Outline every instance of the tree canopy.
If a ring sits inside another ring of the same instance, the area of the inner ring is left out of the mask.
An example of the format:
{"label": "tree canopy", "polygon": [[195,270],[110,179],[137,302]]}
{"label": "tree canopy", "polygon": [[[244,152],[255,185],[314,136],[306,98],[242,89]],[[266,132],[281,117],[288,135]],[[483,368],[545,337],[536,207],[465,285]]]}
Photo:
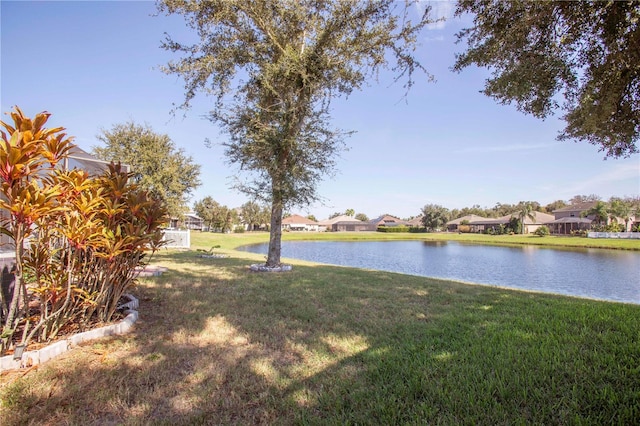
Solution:
{"label": "tree canopy", "polygon": [[221,232],[225,232],[232,229],[231,228],[236,215],[235,210],[231,209],[224,205],[221,205],[210,196],[207,196],[201,200],[194,203],[194,210],[199,217],[201,217],[209,230],[218,230]]}
{"label": "tree canopy", "polygon": [[416,71],[425,69],[414,56],[418,33],[430,22],[428,6],[417,16],[416,0],[407,0],[403,3],[390,0],[277,1],[213,0],[208,1],[162,0],[159,5],[160,12],[184,15],[188,26],[196,31],[201,40],[193,45],[183,44],[167,36],[163,48],[184,55],[181,59],[167,63],[165,72],[181,76],[185,83],[185,100],[181,107],[188,108],[192,99],[200,92],[213,96],[215,103],[208,117],[229,136],[224,144],[227,160],[244,172],[248,179],[235,186],[251,196],[271,203],[271,230],[267,266],[274,267],[280,264],[282,211],[295,205],[307,205],[319,198],[316,189],[319,181],[334,171],[336,153],[343,149],[347,132],[331,127],[329,105],[334,97],[347,95],[369,83],[382,68],[390,69],[398,79],[404,79],[406,89],[410,88]]}
{"label": "tree canopy", "polygon": [[260,226],[269,222],[270,218],[270,210],[268,207],[261,205],[254,201],[249,201],[241,206],[241,214],[243,222],[248,226],[248,230],[252,231],[260,228]]}
{"label": "tree canopy", "polygon": [[182,215],[186,209],[186,204],[192,191],[200,185],[200,165],[194,163],[192,158],[184,153],[184,149],[176,149],[175,145],[168,135],[155,133],[148,125],[142,126],[130,121],[123,124],[116,124],[109,130],[103,130],[97,139],[106,145],[102,147],[93,147],[92,153],[100,159],[108,161],[121,162],[129,165],[135,182],[154,196],[165,203],[171,216],[178,217]]}
{"label": "tree canopy", "polygon": [[458,56],[454,69],[458,71],[471,65],[491,68],[492,76],[485,82],[484,93],[504,104],[515,103],[518,109],[540,118],[548,117],[559,109],[565,112],[566,127],[559,135],[559,140],[576,139],[596,145],[608,157],[627,157],[637,152],[640,127],[640,1],[543,1],[460,0],[455,15],[473,14],[473,25],[458,33],[459,40],[467,39],[468,49]]}
{"label": "tree canopy", "polygon": [[435,231],[441,228],[446,224],[450,217],[450,211],[446,208],[440,205],[434,204],[426,204],[421,210],[422,215],[421,222],[426,229],[431,231]]}

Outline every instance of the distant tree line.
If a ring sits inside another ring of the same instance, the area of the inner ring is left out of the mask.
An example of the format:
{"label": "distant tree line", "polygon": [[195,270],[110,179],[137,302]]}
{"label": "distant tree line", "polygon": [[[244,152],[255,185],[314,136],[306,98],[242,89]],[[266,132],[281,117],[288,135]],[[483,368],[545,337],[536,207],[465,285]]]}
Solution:
{"label": "distant tree line", "polygon": [[421,210],[421,222],[424,228],[431,230],[441,229],[448,221],[471,215],[475,215],[488,218],[496,218],[515,214],[514,221],[511,225],[513,232],[523,232],[522,223],[527,217],[533,219],[535,211],[550,214],[555,210],[571,205],[588,202],[595,202],[594,206],[585,211],[585,216],[593,216],[595,225],[606,225],[610,217],[615,222],[620,219],[624,220],[626,230],[632,216],[636,217],[640,216],[640,196],[626,197],[611,197],[608,202],[603,201],[598,195],[576,195],[567,202],[563,200],[557,200],[544,206],[536,201],[521,201],[516,204],[508,204],[498,203],[490,208],[483,208],[478,205],[450,210],[438,204],[427,204]]}
{"label": "distant tree line", "polygon": [[[487,218],[495,218],[511,215],[515,216],[511,225],[513,232],[523,232],[521,224],[527,217],[533,219],[534,212],[539,212],[551,214],[555,210],[571,205],[588,202],[595,202],[594,206],[587,211],[587,215],[594,216],[594,224],[599,225],[606,224],[609,218],[623,219],[627,226],[631,218],[640,216],[640,196],[612,197],[607,201],[603,201],[599,195],[576,195],[566,201],[560,199],[544,205],[536,201],[521,201],[516,204],[497,203],[492,207],[483,207],[476,205],[459,209],[450,209],[438,204],[427,204],[420,210],[421,224],[426,230],[434,231],[442,228],[449,221],[470,215],[475,215]],[[195,203],[194,210],[198,216],[204,220],[206,228],[216,231],[224,232],[232,230],[234,224],[241,223],[246,224],[249,230],[258,230],[261,226],[269,224],[270,212],[268,206],[251,201],[244,204],[238,208],[229,208],[216,202],[209,196]],[[328,216],[332,219],[344,215],[366,222],[370,220],[365,213],[355,213],[354,209],[350,208],[342,212],[335,212]],[[315,215],[308,213],[307,218],[314,221],[318,221]],[[283,217],[292,216],[288,211]],[[416,217],[402,218],[407,221]]]}

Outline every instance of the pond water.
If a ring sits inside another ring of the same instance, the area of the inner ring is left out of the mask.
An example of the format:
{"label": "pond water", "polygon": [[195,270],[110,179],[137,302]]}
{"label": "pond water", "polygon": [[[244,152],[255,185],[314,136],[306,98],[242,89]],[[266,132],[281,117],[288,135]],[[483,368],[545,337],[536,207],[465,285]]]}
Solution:
{"label": "pond water", "polygon": [[[282,257],[299,259],[330,264],[379,270],[481,284],[591,298],[640,304],[640,252],[619,250],[587,249],[565,250],[531,246],[505,247],[467,244],[454,242],[396,241],[374,242],[350,242],[305,241],[301,242],[282,242]],[[238,250],[267,254],[268,243],[242,247]]]}

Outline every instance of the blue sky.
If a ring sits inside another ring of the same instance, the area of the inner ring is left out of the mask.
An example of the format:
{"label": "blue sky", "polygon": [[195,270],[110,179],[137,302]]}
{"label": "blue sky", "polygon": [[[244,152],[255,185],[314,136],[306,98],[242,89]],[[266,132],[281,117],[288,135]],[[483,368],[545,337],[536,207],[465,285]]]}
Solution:
{"label": "blue sky", "polygon": [[[460,208],[477,204],[484,207],[530,199],[545,204],[579,194],[597,194],[603,198],[640,195],[640,156],[603,160],[603,153],[588,143],[561,142],[554,140],[563,123],[556,117],[542,121],[520,113],[512,106],[501,106],[479,92],[489,71],[469,68],[458,74],[450,71],[456,53],[465,47],[455,43],[454,35],[466,22],[451,19],[424,32],[417,56],[438,81],[428,84],[426,77],[418,80],[405,102],[402,98],[404,91],[401,84],[392,84],[390,75],[382,74],[379,82],[332,104],[335,127],[357,132],[347,140],[349,150],[340,154],[337,175],[322,182],[318,189],[325,202],[292,213],[314,214],[319,220],[348,209],[374,217],[387,212],[400,217],[417,216],[424,204],[437,203],[449,208]],[[171,116],[172,105],[183,102],[183,83],[178,77],[163,74],[158,68],[176,56],[159,48],[165,31],[181,42],[195,39],[180,16],[156,16],[155,2],[32,2],[0,1],[1,22],[0,109],[3,114],[18,104],[29,117],[45,109],[53,114],[48,125],[65,127],[82,149],[89,150],[98,143],[95,136],[114,125],[131,120],[151,126],[158,133],[166,134],[202,167],[202,186],[195,191],[192,202],[208,196],[232,208],[247,202],[246,196],[228,188],[236,169],[226,163],[219,143],[225,140],[214,125],[201,117],[210,109],[212,99],[200,94],[185,115]],[[450,15],[453,3],[433,2],[438,15]],[[211,149],[204,146],[206,137],[215,143]]]}

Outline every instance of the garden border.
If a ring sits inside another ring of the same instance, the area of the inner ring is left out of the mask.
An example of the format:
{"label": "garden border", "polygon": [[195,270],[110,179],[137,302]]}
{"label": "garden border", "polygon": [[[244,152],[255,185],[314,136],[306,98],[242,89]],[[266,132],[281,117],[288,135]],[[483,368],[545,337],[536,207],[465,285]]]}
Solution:
{"label": "garden border", "polygon": [[124,294],[130,300],[118,307],[125,310],[126,317],[118,323],[79,333],[38,350],[28,351],[24,352],[20,359],[14,359],[14,355],[5,356],[0,358],[0,372],[31,367],[41,364],[66,352],[82,343],[104,337],[125,334],[129,332],[132,326],[138,320],[138,312],[139,300],[130,294]]}

